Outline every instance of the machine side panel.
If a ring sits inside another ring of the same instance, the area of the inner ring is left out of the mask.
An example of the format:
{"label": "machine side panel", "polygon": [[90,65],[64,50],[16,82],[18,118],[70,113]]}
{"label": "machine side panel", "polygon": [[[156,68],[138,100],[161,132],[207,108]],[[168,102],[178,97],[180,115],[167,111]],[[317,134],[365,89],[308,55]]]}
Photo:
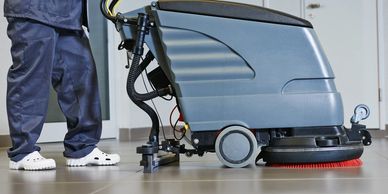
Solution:
{"label": "machine side panel", "polygon": [[162,43],[165,49],[166,57],[171,65],[172,72],[175,78],[175,82],[189,82],[198,81],[221,80],[248,79],[254,79],[254,72],[244,60],[232,50],[225,45],[218,41],[199,33],[182,29],[168,28],[161,27],[160,30],[163,39]]}
{"label": "machine side panel", "polygon": [[[177,97],[185,119],[190,125],[192,131],[198,131],[217,130],[229,125],[237,124],[252,128],[308,127],[319,126],[334,126],[343,124],[343,110],[341,98],[334,85],[334,75],[313,30],[308,28],[232,19],[164,11],[157,10],[153,13],[156,19],[161,43],[163,47],[167,63],[161,65],[172,72],[171,80],[177,92]],[[212,61],[212,57],[217,58],[216,62]],[[218,56],[213,54],[219,52]]]}
{"label": "machine side panel", "polygon": [[342,106],[341,98],[339,93],[329,93],[325,94],[319,93],[313,94],[291,94],[287,95],[267,94],[262,94],[243,96],[219,96],[203,98],[180,98],[184,108],[184,112],[189,114],[184,116],[189,122],[192,131],[210,131],[220,129],[226,126],[235,125],[240,125],[249,128],[278,128],[301,127],[311,127],[328,126],[328,123],[334,126],[342,124],[342,117],[336,115],[344,114],[342,110],[335,106]]}

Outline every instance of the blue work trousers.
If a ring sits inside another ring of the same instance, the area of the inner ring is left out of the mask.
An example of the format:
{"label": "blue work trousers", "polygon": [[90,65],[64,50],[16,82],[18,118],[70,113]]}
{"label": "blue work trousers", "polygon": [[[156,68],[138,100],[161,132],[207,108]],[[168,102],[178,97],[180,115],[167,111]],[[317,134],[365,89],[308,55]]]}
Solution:
{"label": "blue work trousers", "polygon": [[47,112],[50,87],[51,83],[57,94],[58,102],[63,113],[66,118],[68,131],[64,138],[64,156],[71,158],[80,158],[90,153],[96,146],[100,138],[102,124],[100,103],[95,64],[91,52],[89,41],[84,32],[79,30],[68,30],[55,27],[29,19],[9,17],[7,33],[12,42],[11,52],[13,63],[9,70],[7,78],[7,110],[12,146],[8,151],[9,158],[14,161],[18,161],[31,152],[40,150],[36,143],[41,133]]}

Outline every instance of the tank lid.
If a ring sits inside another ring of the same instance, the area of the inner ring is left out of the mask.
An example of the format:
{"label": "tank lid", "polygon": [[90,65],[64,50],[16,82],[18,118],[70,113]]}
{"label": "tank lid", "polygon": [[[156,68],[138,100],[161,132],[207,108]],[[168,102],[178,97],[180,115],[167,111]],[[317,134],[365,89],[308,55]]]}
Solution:
{"label": "tank lid", "polygon": [[219,1],[205,0],[162,0],[158,2],[158,4],[160,10],[170,11],[204,15],[238,19],[256,21],[262,22],[297,26],[313,28],[312,24],[308,21],[298,17],[278,11],[262,7],[240,3]]}

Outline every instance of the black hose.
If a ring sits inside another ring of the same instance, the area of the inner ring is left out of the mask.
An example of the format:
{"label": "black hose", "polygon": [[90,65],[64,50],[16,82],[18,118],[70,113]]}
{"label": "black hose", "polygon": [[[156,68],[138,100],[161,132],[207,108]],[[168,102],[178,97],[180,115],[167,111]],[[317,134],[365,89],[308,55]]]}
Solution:
{"label": "black hose", "polygon": [[120,0],[112,0],[112,1],[109,6],[109,10],[112,12],[115,11],[113,10],[115,6],[118,2]]}
{"label": "black hose", "polygon": [[139,68],[141,72],[145,70],[148,65],[155,59],[154,54],[153,56],[152,52],[148,51],[144,59],[140,65],[139,64]]}
{"label": "black hose", "polygon": [[133,50],[134,57],[132,60],[131,66],[129,70],[126,87],[129,98],[140,108],[148,114],[152,121],[152,126],[149,138],[149,142],[154,146],[157,146],[159,143],[159,121],[158,116],[154,110],[147,104],[144,101],[150,100],[157,97],[166,95],[170,93],[170,89],[168,88],[157,90],[143,94],[138,93],[135,88],[135,83],[137,79],[150,63],[154,58],[153,54],[149,51],[146,56],[141,65],[140,62],[142,54],[143,56],[144,47],[144,43],[145,37],[148,32],[148,16],[139,12],[137,20],[137,33]]}
{"label": "black hose", "polygon": [[[142,72],[147,66],[154,58],[154,57],[151,52],[148,52],[142,64],[139,67],[140,59],[140,55],[134,55],[127,79],[127,87],[128,95],[132,96],[134,100],[141,101],[146,101],[160,96],[164,96],[170,93],[170,89],[169,88],[165,88],[153,91],[148,93],[142,94],[138,93],[135,88],[135,82]],[[138,57],[138,60],[134,60],[137,59]]]}
{"label": "black hose", "polygon": [[148,114],[151,119],[152,123],[152,126],[149,138],[150,143],[158,143],[159,141],[159,121],[156,113],[149,105],[145,103],[141,100],[135,98],[134,93],[136,93],[134,86],[134,80],[136,80],[135,73],[138,72],[137,67],[139,67],[139,65],[141,57],[140,55],[135,55],[132,61],[131,69],[130,70],[128,75],[127,88],[127,92],[130,99],[140,108]]}
{"label": "black hose", "polygon": [[132,62],[131,67],[128,74],[127,83],[127,93],[131,100],[140,108],[148,114],[152,122],[152,126],[149,138],[150,142],[155,144],[159,142],[159,120],[157,115],[155,111],[147,104],[143,101],[157,97],[160,95],[164,95],[169,92],[165,89],[164,89],[147,93],[145,94],[140,94],[136,92],[135,86],[135,82],[142,72],[151,62],[154,58],[153,54],[149,51],[146,55],[145,59],[140,63],[141,55],[134,55]]}

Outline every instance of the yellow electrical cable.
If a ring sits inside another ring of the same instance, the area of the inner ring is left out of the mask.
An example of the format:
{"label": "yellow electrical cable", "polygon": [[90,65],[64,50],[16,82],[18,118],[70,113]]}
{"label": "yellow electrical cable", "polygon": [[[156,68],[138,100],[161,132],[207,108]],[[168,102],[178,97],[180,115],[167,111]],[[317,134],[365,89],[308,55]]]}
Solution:
{"label": "yellow electrical cable", "polygon": [[107,0],[106,3],[106,7],[108,11],[108,14],[112,16],[116,16],[117,15],[114,11],[117,6],[118,6],[121,1],[122,0],[118,0],[115,5],[114,5],[112,10],[109,9],[109,5],[111,1],[112,0]]}
{"label": "yellow electrical cable", "polygon": [[110,0],[106,0],[105,3],[105,5],[107,9],[109,15],[112,16],[113,16],[113,15],[110,10],[109,8],[109,4]]}
{"label": "yellow electrical cable", "polygon": [[[121,0],[118,0],[118,1],[114,6],[112,10],[113,12],[119,4],[120,4]],[[113,14],[116,16],[116,13]]]}

